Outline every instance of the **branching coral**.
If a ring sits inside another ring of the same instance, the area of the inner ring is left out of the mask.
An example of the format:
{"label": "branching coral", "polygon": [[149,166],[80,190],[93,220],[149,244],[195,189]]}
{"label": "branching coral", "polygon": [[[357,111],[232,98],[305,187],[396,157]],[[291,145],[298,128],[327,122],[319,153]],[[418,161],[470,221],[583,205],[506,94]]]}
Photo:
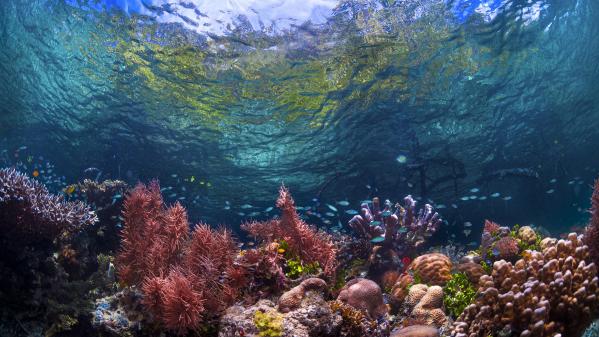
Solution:
{"label": "branching coral", "polygon": [[386,200],[382,209],[378,198],[374,198],[372,202],[372,208],[366,203],[361,204],[361,215],[355,215],[349,222],[349,226],[354,229],[358,236],[371,241],[375,246],[371,255],[371,261],[376,256],[381,255],[389,258],[395,266],[399,266],[401,257],[413,254],[415,250],[423,244],[428,237],[435,233],[441,222],[440,216],[433,209],[431,205],[427,204],[417,213],[416,208],[416,202],[409,194],[404,200],[404,206],[397,204],[393,207],[390,201]]}
{"label": "branching coral", "polygon": [[67,238],[87,226],[94,224],[97,220],[95,213],[86,205],[81,202],[66,202],[62,196],[50,194],[45,186],[36,181],[31,179],[12,168],[0,169],[0,227],[3,233],[8,237],[29,242],[41,239],[50,240]]}
{"label": "branching coral", "polygon": [[303,221],[296,212],[295,204],[287,188],[282,186],[279,192],[279,197],[275,205],[282,211],[281,218],[265,222],[253,222],[242,225],[242,228],[253,236],[262,240],[265,244],[269,244],[277,240],[284,240],[291,254],[298,256],[303,263],[310,264],[318,263],[327,277],[333,278],[337,267],[336,254],[336,249],[331,239],[328,235],[313,228]]}
{"label": "branching coral", "polygon": [[186,211],[179,203],[167,208],[163,204],[158,183],[153,181],[149,186],[139,185],[129,193],[124,203],[124,227],[122,233],[122,247],[117,259],[120,281],[125,284],[141,286],[144,296],[143,303],[159,322],[168,329],[182,334],[191,329],[196,329],[207,319],[217,315],[236,298],[238,288],[244,285],[241,280],[245,277],[245,269],[234,262],[239,252],[230,232],[224,229],[214,230],[205,224],[198,224],[190,234]]}
{"label": "branching coral", "polygon": [[599,282],[596,265],[589,260],[589,249],[575,233],[570,233],[567,240],[560,240],[556,243],[547,243],[543,252],[530,251],[513,265],[503,260],[494,263],[492,275],[482,275],[476,301],[467,307],[454,324],[451,335],[458,337],[495,335],[500,332],[508,335],[531,336],[579,336],[597,315],[599,308]]}

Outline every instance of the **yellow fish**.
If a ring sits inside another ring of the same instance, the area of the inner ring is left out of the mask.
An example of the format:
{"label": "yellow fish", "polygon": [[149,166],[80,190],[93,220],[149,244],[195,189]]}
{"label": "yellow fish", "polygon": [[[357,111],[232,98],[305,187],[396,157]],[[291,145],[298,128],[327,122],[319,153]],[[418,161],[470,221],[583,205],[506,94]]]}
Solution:
{"label": "yellow fish", "polygon": [[64,190],[64,191],[67,195],[71,195],[75,190],[75,186],[74,185],[71,185],[67,186]]}
{"label": "yellow fish", "polygon": [[195,180],[195,176],[191,176],[189,180],[191,180],[189,181],[193,183]]}

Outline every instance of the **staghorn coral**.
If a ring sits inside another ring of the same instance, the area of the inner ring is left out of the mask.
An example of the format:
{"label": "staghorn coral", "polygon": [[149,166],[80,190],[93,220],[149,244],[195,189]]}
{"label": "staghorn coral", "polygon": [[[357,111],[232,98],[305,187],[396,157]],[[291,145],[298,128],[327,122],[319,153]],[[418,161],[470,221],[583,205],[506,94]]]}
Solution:
{"label": "staghorn coral", "polygon": [[254,222],[243,224],[242,229],[246,230],[249,234],[262,240],[265,244],[269,244],[277,240],[282,240],[286,242],[290,254],[298,256],[303,263],[310,264],[317,263],[322,269],[325,276],[332,279],[334,278],[337,266],[336,255],[337,250],[329,235],[316,230],[300,219],[295,207],[295,203],[286,187],[282,186],[280,189],[276,205],[282,212],[280,219],[271,220],[266,222]]}
{"label": "staghorn coral", "polygon": [[337,300],[348,304],[355,308],[364,312],[372,319],[377,319],[383,316],[387,313],[387,307],[384,302],[382,292],[379,286],[373,281],[361,278],[350,280],[339,293]]}
{"label": "staghorn coral", "polygon": [[413,254],[415,250],[424,244],[425,240],[436,232],[441,222],[440,216],[433,209],[431,205],[427,204],[420,211],[416,213],[416,201],[409,195],[404,198],[404,206],[397,204],[393,207],[390,201],[386,200],[382,209],[378,198],[373,198],[371,209],[366,202],[361,205],[361,214],[353,217],[348,224],[356,233],[360,237],[371,241],[375,246],[371,255],[371,260],[380,255],[388,258],[392,263],[394,267],[401,267],[401,257]]}
{"label": "staghorn coral", "polygon": [[97,220],[96,214],[86,205],[81,202],[66,202],[62,196],[50,194],[44,185],[31,179],[12,168],[0,169],[0,227],[4,236],[27,243],[39,240],[47,240],[51,241],[57,238],[63,241],[87,226],[93,225]]}
{"label": "staghorn coral", "polygon": [[542,252],[530,251],[514,264],[502,260],[494,263],[492,274],[481,277],[476,301],[467,307],[454,324],[451,331],[451,336],[461,337],[474,336],[496,336],[499,332],[514,336],[566,336],[571,337],[580,336],[593,319],[597,317],[599,306],[597,299],[599,292],[599,282],[596,265],[590,259],[588,246],[583,243],[583,237],[571,232],[566,240],[560,240],[553,245],[548,244]]}
{"label": "staghorn coral", "polygon": [[185,209],[178,203],[168,208],[164,206],[158,183],[153,181],[149,186],[140,184],[128,194],[124,203],[124,224],[121,249],[116,259],[121,284],[141,286],[144,297],[143,304],[153,316],[154,320],[160,323],[167,329],[180,334],[197,329],[205,322],[218,316],[238,295],[238,288],[244,286],[243,280],[249,270],[235,263],[238,253],[237,246],[230,232],[225,229],[214,230],[205,224],[197,224],[191,234]]}
{"label": "staghorn coral", "polygon": [[452,264],[450,258],[440,253],[431,253],[422,255],[413,260],[409,268],[420,281],[420,282],[431,285],[444,285],[451,277]]}
{"label": "staghorn coral", "polygon": [[443,289],[439,286],[429,286],[422,284],[414,284],[409,290],[405,303],[405,310],[408,314],[409,321],[418,322],[419,324],[430,325],[440,328],[446,325],[448,321],[447,317],[442,309],[443,305],[443,298],[444,294]]}

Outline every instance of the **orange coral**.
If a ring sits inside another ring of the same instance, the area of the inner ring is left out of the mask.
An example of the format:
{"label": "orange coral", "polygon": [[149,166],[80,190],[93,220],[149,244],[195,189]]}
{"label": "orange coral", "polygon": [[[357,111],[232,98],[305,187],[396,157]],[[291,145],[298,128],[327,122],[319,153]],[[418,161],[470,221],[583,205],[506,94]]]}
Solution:
{"label": "orange coral", "polygon": [[424,283],[432,285],[439,285],[443,286],[451,277],[452,264],[450,258],[443,254],[437,253],[431,253],[422,255],[413,260],[409,268],[412,272],[420,278],[420,280]]}

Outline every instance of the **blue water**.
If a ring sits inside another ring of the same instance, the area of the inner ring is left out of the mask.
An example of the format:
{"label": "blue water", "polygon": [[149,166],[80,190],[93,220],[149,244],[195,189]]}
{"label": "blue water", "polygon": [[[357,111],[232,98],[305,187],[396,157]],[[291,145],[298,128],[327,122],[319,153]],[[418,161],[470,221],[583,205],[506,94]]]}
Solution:
{"label": "blue water", "polygon": [[[559,230],[586,222],[590,185],[599,170],[599,157],[595,155],[599,137],[599,14],[597,1],[448,1],[434,0],[408,1],[223,1],[217,5],[211,1],[33,1],[5,0],[0,5],[0,152],[2,166],[18,164],[26,171],[53,164],[52,172],[39,176],[58,190],[83,178],[119,178],[131,183],[159,178],[169,202],[180,200],[190,211],[192,219],[235,225],[250,218],[267,218],[280,183],[288,185],[301,206],[317,207],[310,221],[321,225],[344,223],[351,217],[344,211],[359,208],[359,201],[377,195],[397,201],[408,193],[434,202],[448,222],[443,233],[468,242],[472,239],[461,232],[464,221],[480,225],[485,217],[507,224],[528,223]],[[351,204],[328,218],[325,204],[332,204],[345,199]]]}

